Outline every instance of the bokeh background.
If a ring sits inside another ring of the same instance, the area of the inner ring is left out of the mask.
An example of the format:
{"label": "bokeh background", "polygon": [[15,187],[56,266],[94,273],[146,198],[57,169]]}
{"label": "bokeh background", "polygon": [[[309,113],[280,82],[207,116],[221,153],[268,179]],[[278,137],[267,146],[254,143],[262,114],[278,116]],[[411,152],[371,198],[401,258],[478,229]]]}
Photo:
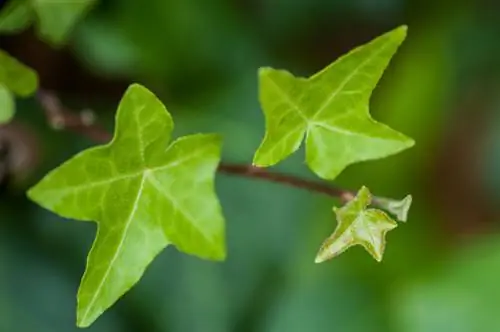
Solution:
{"label": "bokeh background", "polygon": [[[113,116],[122,93],[131,82],[141,82],[159,95],[175,118],[176,135],[204,131],[224,134],[224,160],[249,163],[264,133],[264,120],[257,100],[257,70],[261,65],[285,68],[297,75],[311,75],[350,49],[402,24],[409,25],[409,34],[374,93],[371,106],[373,117],[416,139],[417,146],[395,157],[351,166],[334,183],[354,190],[365,184],[377,195],[401,198],[410,192],[415,197],[408,222],[390,233],[383,263],[377,263],[358,246],[326,264],[313,264],[316,251],[335,226],[332,206],[340,202],[322,196],[274,184],[217,175],[217,188],[227,221],[228,259],[223,263],[207,262],[181,254],[169,247],[153,262],[140,283],[87,330],[94,332],[202,332],[303,332],[307,331],[376,332],[487,332],[500,331],[500,118],[500,8],[499,1],[342,0],[103,0],[76,26],[66,47],[56,49],[37,39],[32,30],[9,36],[0,36],[0,46],[39,72],[42,88],[55,90],[66,104],[76,109],[91,108],[108,128],[113,128]],[[16,121],[0,129],[0,135],[10,143],[10,149],[1,155],[2,173],[0,208],[0,332],[77,332],[75,325],[76,292],[95,231],[95,225],[62,219],[27,201],[24,191],[54,166],[94,143],[74,134],[51,130],[39,105],[32,99],[18,100]],[[314,178],[303,162],[303,150],[273,169],[306,177]]]}

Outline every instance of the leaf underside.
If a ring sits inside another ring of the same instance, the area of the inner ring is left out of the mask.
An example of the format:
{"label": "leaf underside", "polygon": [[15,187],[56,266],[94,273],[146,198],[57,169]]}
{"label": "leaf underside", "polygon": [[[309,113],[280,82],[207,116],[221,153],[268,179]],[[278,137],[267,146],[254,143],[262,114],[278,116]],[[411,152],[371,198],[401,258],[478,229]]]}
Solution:
{"label": "leaf underside", "polygon": [[307,165],[322,179],[335,179],[348,165],[358,162],[382,158],[398,153],[414,145],[414,140],[371,118],[369,111],[369,100],[371,95],[389,62],[406,36],[406,26],[402,26],[377,38],[365,45],[358,47],[319,72],[308,78],[296,77],[284,70],[265,68],[259,69],[260,93],[260,102],[266,119],[266,133],[254,157],[253,164],[260,167],[268,167],[278,163],[297,150],[305,138]]}
{"label": "leaf underside", "polygon": [[78,293],[77,325],[81,327],[89,326],[139,280],[154,257],[168,245],[173,244],[180,251],[210,260],[222,260],[226,257],[224,219],[214,188],[214,176],[220,157],[221,140],[219,136],[211,134],[198,134],[181,137],[168,145],[173,127],[172,119],[162,103],[147,89],[134,83],[127,90],[120,103],[116,117],[116,126],[113,139],[109,144],[88,149],[78,154],[45,176],[41,181],[28,191],[29,198],[45,208],[67,218],[85,221],[95,221],[98,225],[97,235],[87,260],[87,266]]}

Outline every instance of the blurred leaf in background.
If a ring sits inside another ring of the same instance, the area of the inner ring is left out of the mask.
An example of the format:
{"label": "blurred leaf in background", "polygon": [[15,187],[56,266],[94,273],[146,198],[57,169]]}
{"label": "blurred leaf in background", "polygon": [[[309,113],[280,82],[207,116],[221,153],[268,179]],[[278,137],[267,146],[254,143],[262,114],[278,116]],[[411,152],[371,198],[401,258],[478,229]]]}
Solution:
{"label": "blurred leaf in background", "polygon": [[63,0],[59,1],[49,0],[9,0],[0,13],[0,33],[17,33],[28,27],[34,21],[38,32],[37,33],[39,37],[55,46],[59,46],[67,39],[75,25],[88,11],[96,2],[96,0]]}

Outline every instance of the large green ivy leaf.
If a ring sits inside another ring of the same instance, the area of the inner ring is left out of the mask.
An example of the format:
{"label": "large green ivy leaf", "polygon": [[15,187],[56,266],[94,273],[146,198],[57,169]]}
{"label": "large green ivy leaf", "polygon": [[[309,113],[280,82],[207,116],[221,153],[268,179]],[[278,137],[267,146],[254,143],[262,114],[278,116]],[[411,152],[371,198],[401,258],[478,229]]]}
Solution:
{"label": "large green ivy leaf", "polygon": [[140,85],[134,84],[129,87],[120,103],[116,117],[116,127],[113,140],[107,145],[91,148],[78,154],[48,174],[36,185],[28,191],[28,196],[42,206],[64,217],[86,221],[96,221],[98,225],[97,236],[88,257],[87,266],[78,294],[77,325],[81,327],[88,326],[139,280],[147,267],[157,254],[169,244],[175,245],[180,251],[206,259],[222,260],[226,257],[224,219],[214,188],[214,176],[219,162],[221,142],[219,136],[211,134],[196,134],[179,138],[167,147],[173,128],[171,116],[155,95]]}
{"label": "large green ivy leaf", "polygon": [[306,141],[306,161],[310,168],[319,176],[325,179],[333,179],[349,165],[357,162],[382,158],[397,153],[414,145],[414,141],[406,136],[371,118],[369,111],[369,101],[371,94],[392,57],[406,36],[406,27],[402,26],[377,38],[365,45],[359,47],[339,59],[318,73],[308,78],[295,77],[287,71],[265,68],[259,69],[260,91],[260,100],[266,120],[266,134],[254,157],[255,166],[266,167],[276,164],[287,157],[299,148],[304,137]]}
{"label": "large green ivy leaf", "polygon": [[56,46],[60,45],[65,41],[77,22],[90,10],[97,0],[15,0],[9,2],[0,14],[0,32],[9,33],[16,33],[28,27],[34,20],[37,28],[37,32],[40,37]]}
{"label": "large green ivy leaf", "polygon": [[334,207],[334,211],[337,217],[338,225],[334,232],[322,245],[317,255],[315,262],[320,263],[337,256],[342,253],[353,245],[361,245],[378,261],[382,260],[383,254],[385,247],[385,236],[387,232],[397,227],[397,223],[393,220],[384,212],[380,210],[371,208],[367,209],[372,200],[371,194],[366,187],[362,187],[355,198],[350,201],[341,208]]}
{"label": "large green ivy leaf", "polygon": [[8,122],[12,119],[15,110],[14,95],[21,97],[27,97],[34,93],[38,86],[38,77],[35,71],[20,62],[5,52],[0,49],[0,124]]}

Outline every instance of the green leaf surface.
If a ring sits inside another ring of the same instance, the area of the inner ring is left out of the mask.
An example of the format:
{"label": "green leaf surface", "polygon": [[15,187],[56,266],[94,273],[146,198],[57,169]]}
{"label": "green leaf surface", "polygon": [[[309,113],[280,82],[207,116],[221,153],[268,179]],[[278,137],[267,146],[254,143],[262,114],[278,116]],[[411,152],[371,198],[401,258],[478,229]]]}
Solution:
{"label": "green leaf surface", "polygon": [[32,17],[32,10],[30,5],[28,1],[22,0],[15,1],[8,1],[4,8],[0,13],[0,33],[16,33],[21,31],[27,27],[31,23]]}
{"label": "green leaf surface", "polygon": [[305,137],[307,165],[320,177],[326,179],[335,179],[348,165],[358,162],[382,158],[398,153],[414,145],[414,140],[371,118],[369,111],[369,102],[371,94],[391,59],[406,36],[406,26],[402,26],[377,38],[365,45],[358,47],[319,72],[308,78],[295,77],[287,71],[265,68],[259,69],[260,91],[260,100],[266,120],[266,132],[262,142],[255,155],[253,163],[257,166],[264,167],[275,165],[297,150]]}
{"label": "green leaf surface", "polygon": [[10,92],[4,85],[0,84],[0,124],[5,123],[10,121],[13,116],[14,112],[14,99],[11,93]]}
{"label": "green leaf surface", "polygon": [[118,108],[114,138],[109,144],[85,150],[52,171],[27,193],[30,198],[42,206],[64,217],[86,221],[96,221],[98,225],[97,236],[88,257],[86,270],[78,294],[77,326],[87,327],[139,280],[154,257],[169,244],[175,245],[180,251],[206,259],[223,260],[226,256],[224,219],[214,188],[214,177],[220,158],[221,141],[219,136],[211,134],[198,134],[180,137],[167,147],[173,128],[171,116],[155,95],[140,85],[132,84],[126,92]]}
{"label": "green leaf surface", "polygon": [[38,77],[35,71],[20,62],[16,59],[12,57],[7,53],[1,50],[0,51],[0,84],[3,84],[6,88],[10,90],[15,94],[21,97],[26,97],[34,93],[38,86]]}
{"label": "green leaf surface", "polygon": [[334,232],[322,245],[315,260],[316,263],[320,263],[335,257],[342,253],[352,246],[357,245],[363,246],[379,263],[382,259],[385,247],[385,236],[387,232],[397,227],[397,223],[393,220],[383,211],[376,209],[367,209],[372,200],[371,194],[366,187],[362,187],[355,198],[350,201],[341,208],[334,207],[334,211],[336,215],[338,224]]}
{"label": "green leaf surface", "polygon": [[38,17],[38,32],[41,37],[56,45],[61,44],[71,32],[75,25],[91,8],[96,2],[96,0],[33,0],[33,8]]}

